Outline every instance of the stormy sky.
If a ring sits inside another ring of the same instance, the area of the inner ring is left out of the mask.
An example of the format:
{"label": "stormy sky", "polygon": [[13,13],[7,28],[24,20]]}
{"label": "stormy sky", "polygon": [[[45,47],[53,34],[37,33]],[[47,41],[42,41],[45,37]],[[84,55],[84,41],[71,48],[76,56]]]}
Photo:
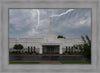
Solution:
{"label": "stormy sky", "polygon": [[50,17],[53,16],[55,17],[52,17],[52,28],[53,32],[56,36],[61,35],[65,36],[67,38],[81,38],[81,35],[88,35],[91,39],[91,16],[92,18],[91,13],[91,9],[9,9],[9,38],[41,38],[43,37],[48,33],[50,21]]}

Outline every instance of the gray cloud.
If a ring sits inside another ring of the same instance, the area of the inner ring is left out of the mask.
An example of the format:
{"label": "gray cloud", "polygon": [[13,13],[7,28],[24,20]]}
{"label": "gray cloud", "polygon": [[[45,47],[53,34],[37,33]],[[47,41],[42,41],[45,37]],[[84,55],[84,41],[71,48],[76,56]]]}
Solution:
{"label": "gray cloud", "polygon": [[[48,18],[52,15],[57,15],[67,11],[69,9],[39,9],[40,13],[40,20],[39,25],[37,30],[36,27],[38,23],[38,18],[36,9],[10,9],[9,12],[9,36],[12,37],[18,37],[23,38],[27,37],[31,38],[42,37],[48,33],[50,19]],[[52,24],[53,30],[56,36],[57,35],[63,35],[68,38],[80,38],[80,36],[86,34],[91,37],[91,9],[75,9],[75,10],[67,14],[63,15],[59,17],[56,17],[52,18]]]}

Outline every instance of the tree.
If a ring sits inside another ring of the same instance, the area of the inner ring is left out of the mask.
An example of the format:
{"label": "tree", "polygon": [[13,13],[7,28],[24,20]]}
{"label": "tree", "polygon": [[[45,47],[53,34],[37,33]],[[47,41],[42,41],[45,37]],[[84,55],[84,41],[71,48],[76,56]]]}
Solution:
{"label": "tree", "polygon": [[61,35],[58,35],[57,39],[58,38],[65,38],[63,39],[67,38]]}
{"label": "tree", "polygon": [[82,36],[83,37],[85,37],[83,38],[84,44],[83,45],[84,51],[83,55],[89,59],[90,61],[91,59],[91,41],[87,35],[84,36],[86,37]]}
{"label": "tree", "polygon": [[91,59],[91,42],[90,38],[86,35],[85,36],[81,36],[81,37],[84,42],[83,44],[76,45],[72,46],[76,49],[79,48],[82,52],[82,53],[84,56],[85,57],[90,61]]}
{"label": "tree", "polygon": [[22,49],[23,49],[23,45],[19,44],[15,44],[13,48],[14,49],[18,50],[17,51],[17,52]]}
{"label": "tree", "polygon": [[81,51],[84,50],[83,53],[84,56],[89,60],[91,60],[91,42],[90,38],[86,35],[85,36],[81,36],[81,37],[84,42],[84,44],[81,44],[77,46],[79,47]]}

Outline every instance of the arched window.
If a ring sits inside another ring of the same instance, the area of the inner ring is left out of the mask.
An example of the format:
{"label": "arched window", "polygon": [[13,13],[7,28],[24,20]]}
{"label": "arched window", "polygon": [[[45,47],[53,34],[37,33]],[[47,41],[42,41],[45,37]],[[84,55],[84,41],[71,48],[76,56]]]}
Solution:
{"label": "arched window", "polygon": [[34,46],[33,48],[35,53],[35,49],[36,47]]}
{"label": "arched window", "polygon": [[28,45],[28,53],[31,51],[29,50],[30,48]]}

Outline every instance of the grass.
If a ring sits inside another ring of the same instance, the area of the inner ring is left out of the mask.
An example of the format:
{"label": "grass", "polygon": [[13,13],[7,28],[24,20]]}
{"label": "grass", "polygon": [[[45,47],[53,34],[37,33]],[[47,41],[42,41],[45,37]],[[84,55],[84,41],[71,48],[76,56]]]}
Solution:
{"label": "grass", "polygon": [[39,64],[41,62],[9,62],[9,64]]}
{"label": "grass", "polygon": [[92,64],[88,61],[59,61],[63,64]]}
{"label": "grass", "polygon": [[[59,61],[63,64],[92,64],[88,61],[74,61],[70,60],[72,61]],[[40,64],[40,62],[25,62],[21,61],[23,62],[9,62],[9,64]]]}

